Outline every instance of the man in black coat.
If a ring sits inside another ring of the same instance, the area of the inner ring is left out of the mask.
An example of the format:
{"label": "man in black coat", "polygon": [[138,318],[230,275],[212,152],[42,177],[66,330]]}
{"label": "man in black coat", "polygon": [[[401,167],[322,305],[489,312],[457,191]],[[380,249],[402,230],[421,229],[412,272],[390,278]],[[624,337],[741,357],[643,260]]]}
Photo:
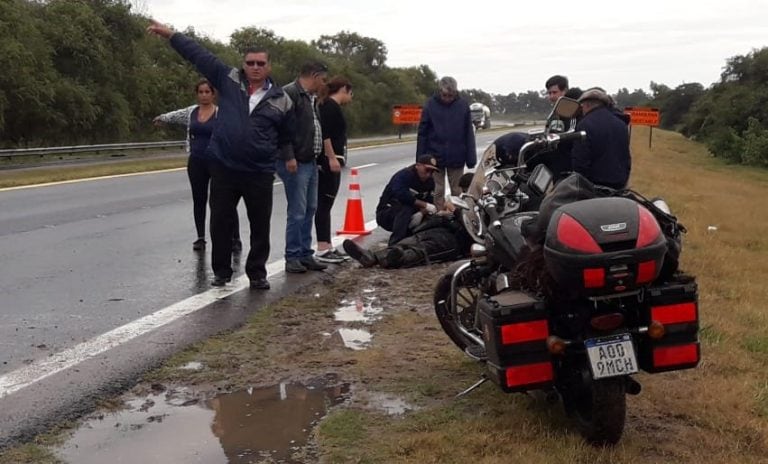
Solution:
{"label": "man in black coat", "polygon": [[589,89],[583,93],[579,100],[582,108],[583,116],[578,122],[575,129],[586,132],[586,140],[575,142],[571,154],[573,171],[580,173],[593,183],[617,189],[625,188],[629,179],[631,167],[631,158],[629,146],[628,117],[612,109],[612,99],[604,92],[599,89]]}

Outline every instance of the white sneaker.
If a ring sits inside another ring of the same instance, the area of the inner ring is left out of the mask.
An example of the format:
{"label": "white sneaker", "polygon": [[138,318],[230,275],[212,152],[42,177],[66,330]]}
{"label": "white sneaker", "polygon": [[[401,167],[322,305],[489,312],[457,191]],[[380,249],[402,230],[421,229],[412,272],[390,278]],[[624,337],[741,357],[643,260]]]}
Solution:
{"label": "white sneaker", "polygon": [[331,248],[326,250],[317,252],[314,256],[316,260],[321,262],[334,264],[338,264],[342,263],[347,259],[336,252],[336,250]]}

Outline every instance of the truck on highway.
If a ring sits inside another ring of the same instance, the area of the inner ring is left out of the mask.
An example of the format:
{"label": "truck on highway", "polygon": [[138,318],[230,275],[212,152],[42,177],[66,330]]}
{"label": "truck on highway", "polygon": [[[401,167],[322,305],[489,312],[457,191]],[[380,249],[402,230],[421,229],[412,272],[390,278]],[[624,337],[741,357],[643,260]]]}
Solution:
{"label": "truck on highway", "polygon": [[479,102],[475,102],[470,105],[470,110],[473,123],[476,129],[489,129],[491,126],[491,116],[489,107]]}

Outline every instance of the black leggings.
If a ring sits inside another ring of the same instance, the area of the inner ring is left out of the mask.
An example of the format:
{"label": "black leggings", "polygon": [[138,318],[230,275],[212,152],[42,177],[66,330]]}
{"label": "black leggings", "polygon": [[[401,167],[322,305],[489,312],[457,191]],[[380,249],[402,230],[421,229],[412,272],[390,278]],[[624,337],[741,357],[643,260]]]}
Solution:
{"label": "black leggings", "polygon": [[314,219],[317,239],[318,242],[331,242],[331,210],[340,186],[341,173],[335,173],[331,172],[327,162],[321,164],[322,168],[319,172],[318,179],[318,204]]}
{"label": "black leggings", "polygon": [[[205,227],[209,185],[211,175],[209,161],[195,156],[190,156],[188,159],[187,172],[192,192],[194,220],[198,238],[205,238]],[[239,222],[237,213],[234,217],[234,232],[233,239],[239,239]]]}

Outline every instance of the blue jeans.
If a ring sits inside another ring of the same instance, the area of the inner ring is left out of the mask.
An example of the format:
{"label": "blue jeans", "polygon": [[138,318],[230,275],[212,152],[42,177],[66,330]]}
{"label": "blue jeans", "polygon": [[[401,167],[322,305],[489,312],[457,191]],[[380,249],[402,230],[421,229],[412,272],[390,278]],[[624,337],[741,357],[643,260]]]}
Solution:
{"label": "blue jeans", "polygon": [[293,174],[289,173],[286,169],[284,161],[278,160],[276,164],[278,174],[284,185],[287,202],[287,221],[285,239],[285,260],[292,260],[305,258],[313,255],[311,231],[318,202],[318,172],[316,162],[303,163],[299,162],[297,172]]}

